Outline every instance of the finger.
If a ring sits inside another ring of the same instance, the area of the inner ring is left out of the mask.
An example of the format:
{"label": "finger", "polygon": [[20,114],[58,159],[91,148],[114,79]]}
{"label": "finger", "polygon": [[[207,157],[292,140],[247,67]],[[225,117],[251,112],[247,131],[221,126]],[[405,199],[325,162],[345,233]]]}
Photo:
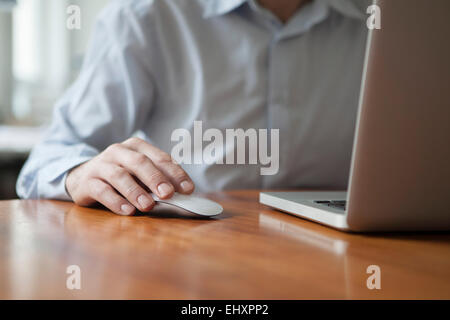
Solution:
{"label": "finger", "polygon": [[112,164],[105,164],[102,168],[102,174],[103,178],[131,203],[137,208],[141,211],[146,212],[150,210],[154,207],[155,203],[152,197],[148,193],[147,191],[143,189],[131,175],[127,170],[120,166]]}
{"label": "finger", "polygon": [[124,142],[124,144],[137,152],[144,154],[152,160],[154,165],[167,177],[168,177],[179,193],[189,194],[193,192],[195,187],[193,182],[187,173],[183,170],[181,166],[175,162],[169,154],[150,144],[141,139],[133,138]]}
{"label": "finger", "polygon": [[89,182],[90,193],[93,199],[97,201],[102,204],[113,212],[120,215],[124,215],[128,216],[133,214],[135,212],[135,208],[125,199],[118,194],[110,185],[105,182],[98,179],[90,179]]}
{"label": "finger", "polygon": [[164,175],[153,163],[148,157],[141,153],[132,150],[123,145],[119,144],[108,147],[109,150],[105,154],[109,161],[111,161],[125,168],[135,176],[142,182],[154,193],[163,199],[170,198],[174,192],[174,188],[169,178]]}
{"label": "finger", "polygon": [[154,161],[154,165],[162,172],[168,177],[179,193],[188,194],[192,193],[195,187],[193,182],[184,170],[177,164],[171,161]]}

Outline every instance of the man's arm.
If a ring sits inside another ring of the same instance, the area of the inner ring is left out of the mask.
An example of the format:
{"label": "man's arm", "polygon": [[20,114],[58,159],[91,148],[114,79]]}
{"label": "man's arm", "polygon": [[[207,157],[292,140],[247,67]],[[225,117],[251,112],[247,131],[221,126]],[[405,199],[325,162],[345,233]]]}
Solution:
{"label": "man's arm", "polygon": [[151,71],[146,58],[149,48],[145,36],[145,28],[140,29],[142,16],[138,16],[130,9],[116,2],[103,11],[98,20],[92,41],[81,72],[77,80],[56,105],[52,123],[43,140],[33,150],[19,177],[17,184],[17,192],[21,198],[48,198],[68,200],[72,199],[80,205],[89,205],[97,201],[119,214],[132,214],[135,207],[142,211],[148,211],[153,207],[154,203],[147,190],[154,192],[163,198],[170,197],[174,191],[189,193],[194,189],[193,183],[181,167],[173,163],[168,155],[144,141],[137,139],[127,139],[145,124],[152,106],[155,87],[152,82]]}

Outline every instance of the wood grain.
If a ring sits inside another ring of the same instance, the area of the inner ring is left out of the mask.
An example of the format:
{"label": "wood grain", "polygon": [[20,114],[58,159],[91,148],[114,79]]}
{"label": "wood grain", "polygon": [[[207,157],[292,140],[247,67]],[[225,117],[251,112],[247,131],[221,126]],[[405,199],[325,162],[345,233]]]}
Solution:
{"label": "wood grain", "polygon": [[[212,299],[446,299],[450,298],[450,233],[347,234],[259,205],[257,191],[233,191],[206,195],[224,205],[225,213],[215,218],[203,219],[181,216],[169,210],[160,210],[153,213],[131,217],[117,216],[103,209],[83,208],[67,202],[40,200],[16,200],[0,202],[0,299],[11,299]],[[66,267],[74,264],[81,267],[81,290],[67,290],[66,285]],[[381,269],[381,290],[369,290],[366,286],[368,265],[378,265]]]}

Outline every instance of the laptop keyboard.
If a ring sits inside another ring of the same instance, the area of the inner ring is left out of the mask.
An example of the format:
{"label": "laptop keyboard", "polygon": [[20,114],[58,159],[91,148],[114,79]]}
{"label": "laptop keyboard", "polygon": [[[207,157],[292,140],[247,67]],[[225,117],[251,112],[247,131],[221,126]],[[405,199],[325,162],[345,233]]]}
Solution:
{"label": "laptop keyboard", "polygon": [[331,201],[325,200],[318,200],[313,202],[315,202],[315,203],[326,206],[346,211],[346,200],[329,200]]}

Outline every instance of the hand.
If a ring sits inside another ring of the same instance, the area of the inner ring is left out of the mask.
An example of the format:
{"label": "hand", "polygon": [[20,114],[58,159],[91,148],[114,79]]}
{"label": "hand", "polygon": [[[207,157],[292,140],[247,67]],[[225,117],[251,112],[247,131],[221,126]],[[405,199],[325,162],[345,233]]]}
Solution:
{"label": "hand", "polygon": [[154,207],[155,203],[148,191],[152,192],[162,199],[170,198],[175,191],[185,194],[191,194],[194,189],[194,184],[188,175],[179,165],[174,163],[170,155],[142,140],[137,138],[131,138],[122,143],[111,145],[104,151],[92,159],[71,170],[66,179],[66,190],[76,204],[83,206],[88,206],[98,202],[102,204],[115,213],[122,215],[133,215],[136,209],[145,212],[149,211]]}

